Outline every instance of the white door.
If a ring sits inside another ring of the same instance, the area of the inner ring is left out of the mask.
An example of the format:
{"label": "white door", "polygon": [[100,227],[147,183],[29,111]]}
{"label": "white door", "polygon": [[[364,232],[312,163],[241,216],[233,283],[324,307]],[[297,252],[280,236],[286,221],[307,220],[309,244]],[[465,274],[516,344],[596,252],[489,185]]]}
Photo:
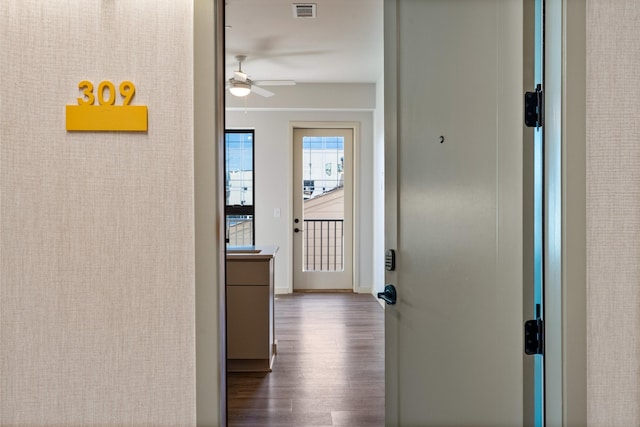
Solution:
{"label": "white door", "polygon": [[353,129],[318,129],[294,128],[293,134],[294,154],[294,222],[292,226],[294,230],[294,263],[293,286],[294,290],[352,290],[353,284]]}
{"label": "white door", "polygon": [[523,26],[522,0],[386,0],[385,5],[385,105],[386,247],[396,251],[396,269],[386,273],[386,283],[396,285],[397,304],[385,306],[386,356],[386,417],[388,426],[517,426],[523,424],[522,166]]}

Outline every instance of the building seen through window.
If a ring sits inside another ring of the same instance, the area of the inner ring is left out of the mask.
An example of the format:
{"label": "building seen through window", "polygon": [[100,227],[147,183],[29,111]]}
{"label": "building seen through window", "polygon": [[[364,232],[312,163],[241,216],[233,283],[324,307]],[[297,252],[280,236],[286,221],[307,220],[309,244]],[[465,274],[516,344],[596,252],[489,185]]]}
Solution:
{"label": "building seen through window", "polygon": [[231,246],[240,246],[255,245],[254,208],[254,130],[227,130],[225,134],[225,204],[226,234],[227,244]]}
{"label": "building seen through window", "polygon": [[323,137],[305,136],[303,139],[303,187],[304,199],[310,199],[322,195],[338,188],[342,188],[344,184],[344,138],[340,137]]}

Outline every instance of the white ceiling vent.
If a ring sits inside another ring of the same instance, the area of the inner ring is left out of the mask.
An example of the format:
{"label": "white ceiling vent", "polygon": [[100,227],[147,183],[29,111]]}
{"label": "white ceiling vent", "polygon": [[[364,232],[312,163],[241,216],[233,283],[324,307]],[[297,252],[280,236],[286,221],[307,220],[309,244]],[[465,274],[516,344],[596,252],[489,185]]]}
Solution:
{"label": "white ceiling vent", "polygon": [[312,3],[293,3],[293,12],[294,18],[316,18],[316,4]]}

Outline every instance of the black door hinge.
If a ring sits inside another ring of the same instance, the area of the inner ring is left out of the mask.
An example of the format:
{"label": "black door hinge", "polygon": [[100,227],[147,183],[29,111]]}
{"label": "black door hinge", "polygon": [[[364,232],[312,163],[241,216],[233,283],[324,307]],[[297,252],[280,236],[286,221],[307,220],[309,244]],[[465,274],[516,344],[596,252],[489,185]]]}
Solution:
{"label": "black door hinge", "polygon": [[543,108],[544,103],[543,100],[543,93],[541,85],[539,83],[534,92],[526,92],[524,98],[524,119],[526,127],[533,127],[538,128],[543,126],[544,119]]}
{"label": "black door hinge", "polygon": [[544,321],[540,318],[526,321],[524,327],[525,351],[526,355],[544,354]]}

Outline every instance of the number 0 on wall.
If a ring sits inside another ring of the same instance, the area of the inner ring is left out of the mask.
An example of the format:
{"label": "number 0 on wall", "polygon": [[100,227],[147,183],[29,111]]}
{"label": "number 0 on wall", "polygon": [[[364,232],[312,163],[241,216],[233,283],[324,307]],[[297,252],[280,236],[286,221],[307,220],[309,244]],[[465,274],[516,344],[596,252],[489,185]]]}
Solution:
{"label": "number 0 on wall", "polygon": [[[101,81],[96,89],[91,81],[85,80],[77,84],[82,96],[77,98],[78,105],[66,105],[66,131],[113,131],[146,132],[148,128],[148,115],[147,106],[141,105],[129,105],[135,93],[135,85],[129,81],[122,81],[117,88],[111,81]],[[115,105],[121,99],[121,105]]]}

